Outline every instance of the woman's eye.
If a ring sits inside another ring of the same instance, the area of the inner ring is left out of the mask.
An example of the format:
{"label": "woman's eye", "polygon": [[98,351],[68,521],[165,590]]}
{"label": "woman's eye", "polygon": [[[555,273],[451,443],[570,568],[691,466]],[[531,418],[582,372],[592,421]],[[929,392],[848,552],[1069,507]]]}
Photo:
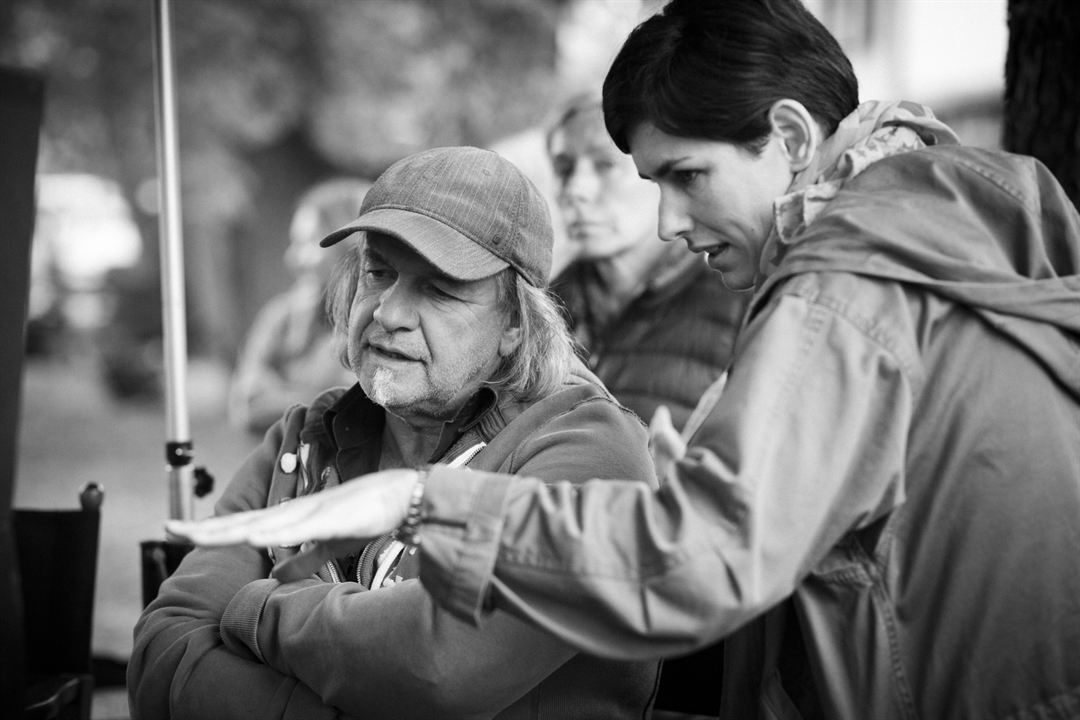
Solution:
{"label": "woman's eye", "polygon": [[565,158],[559,157],[554,160],[552,167],[554,175],[560,181],[565,182],[571,175],[574,169],[574,164],[572,161]]}
{"label": "woman's eye", "polygon": [[700,171],[696,170],[677,170],[672,173],[673,180],[679,185],[685,187],[691,185],[700,175]]}

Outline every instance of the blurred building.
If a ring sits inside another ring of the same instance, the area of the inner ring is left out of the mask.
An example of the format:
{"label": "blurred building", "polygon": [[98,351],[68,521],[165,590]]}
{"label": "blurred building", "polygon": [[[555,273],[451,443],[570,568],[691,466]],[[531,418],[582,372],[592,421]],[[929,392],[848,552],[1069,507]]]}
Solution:
{"label": "blurred building", "polygon": [[1007,0],[805,0],[807,6],[833,33],[852,60],[860,85],[861,99],[906,99],[925,103],[956,130],[966,144],[1000,148],[1006,53],[1008,43]]}

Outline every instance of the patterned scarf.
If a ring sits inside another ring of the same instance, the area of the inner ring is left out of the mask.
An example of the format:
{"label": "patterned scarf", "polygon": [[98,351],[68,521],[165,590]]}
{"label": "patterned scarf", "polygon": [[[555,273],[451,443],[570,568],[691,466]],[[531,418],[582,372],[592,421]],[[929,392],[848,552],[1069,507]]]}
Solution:
{"label": "patterned scarf", "polygon": [[959,139],[951,129],[937,119],[928,107],[908,101],[891,102],[869,101],[862,104],[841,122],[834,133],[823,142],[810,165],[796,176],[788,193],[774,201],[774,227],[763,248],[758,280],[758,286],[777,268],[792,245],[802,237],[802,232],[834,197],[845,182],[856,176],[873,163],[885,157],[938,144],[959,144]]}

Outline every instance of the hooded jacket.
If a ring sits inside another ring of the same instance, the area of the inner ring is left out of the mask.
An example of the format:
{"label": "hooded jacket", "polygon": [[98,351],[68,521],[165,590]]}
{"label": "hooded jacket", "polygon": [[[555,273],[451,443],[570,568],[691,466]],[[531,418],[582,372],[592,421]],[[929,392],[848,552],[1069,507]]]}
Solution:
{"label": "hooded jacket", "polygon": [[[1080,712],[1080,217],[1046,169],[1031,158],[942,144],[881,157],[820,196],[822,203],[783,236],[773,271],[754,297],[724,391],[695,410],[689,450],[657,493],[627,482],[588,487],[569,508],[546,486],[454,469],[438,469],[429,479],[426,503],[431,522],[466,529],[424,544],[424,583],[439,600],[465,617],[482,617],[485,603],[515,609],[582,648],[628,657],[686,652],[726,635],[721,717],[756,718],[1077,718]],[[476,541],[492,507],[505,507],[505,525],[515,544]],[[477,499],[468,509],[447,502],[443,484],[471,482]],[[574,530],[551,534],[556,517]],[[543,589],[531,567],[545,566]]]}

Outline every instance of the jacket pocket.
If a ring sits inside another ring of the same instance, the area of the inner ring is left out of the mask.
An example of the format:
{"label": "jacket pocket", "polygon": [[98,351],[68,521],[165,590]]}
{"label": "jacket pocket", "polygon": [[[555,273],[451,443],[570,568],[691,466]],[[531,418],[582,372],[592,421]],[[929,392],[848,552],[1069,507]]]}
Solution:
{"label": "jacket pocket", "polygon": [[795,594],[795,602],[808,654],[818,666],[817,676],[826,685],[818,689],[827,716],[855,720],[871,717],[879,720],[915,718],[910,688],[903,665],[900,644],[901,627],[889,594],[878,568],[854,535],[850,535],[837,545],[803,582]]}

